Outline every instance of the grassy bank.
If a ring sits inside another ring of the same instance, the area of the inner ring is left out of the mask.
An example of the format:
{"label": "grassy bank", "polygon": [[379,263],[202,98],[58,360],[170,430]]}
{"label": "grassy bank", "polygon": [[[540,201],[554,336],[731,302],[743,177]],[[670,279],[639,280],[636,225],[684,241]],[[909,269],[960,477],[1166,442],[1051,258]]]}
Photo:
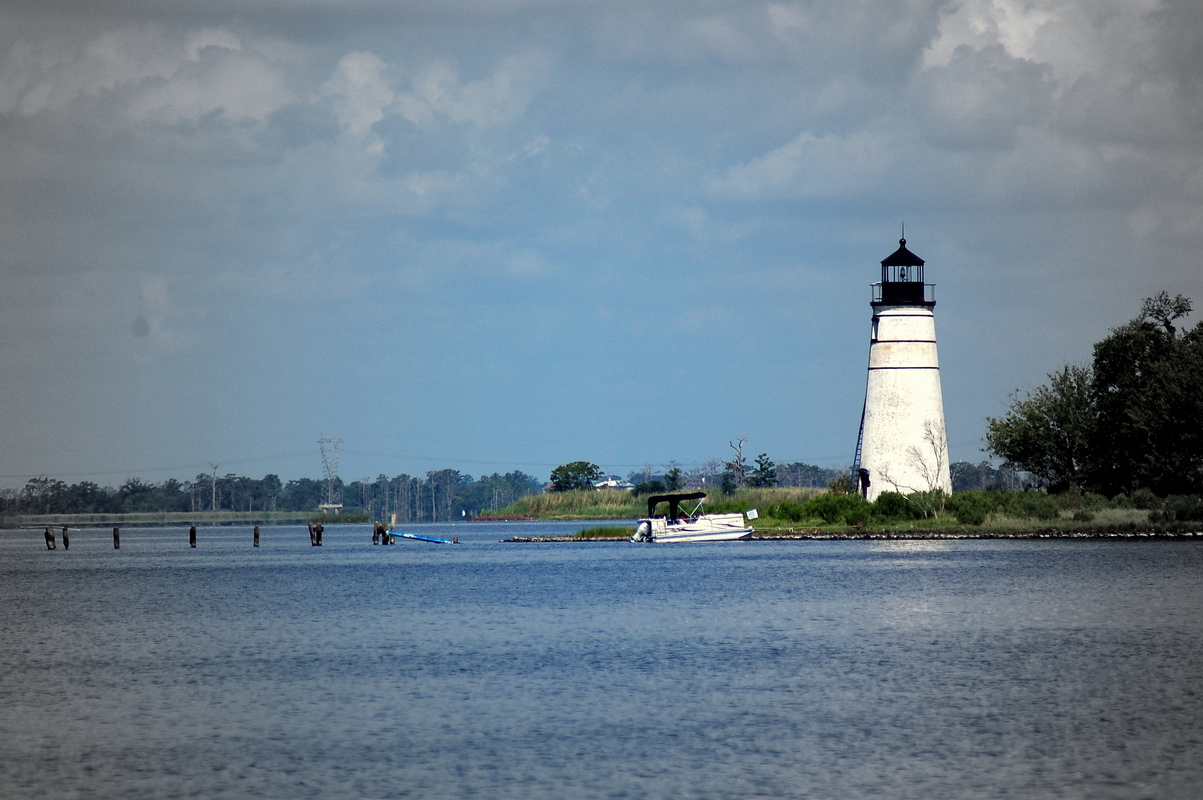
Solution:
{"label": "grassy bank", "polygon": [[[855,495],[835,495],[820,489],[773,488],[738,490],[731,494],[716,494],[709,498],[705,509],[712,512],[745,512],[755,507],[759,517],[753,524],[759,536],[860,538],[873,531],[890,537],[933,538],[946,535],[1019,538],[1037,535],[1156,534],[1173,535],[1203,530],[1203,498],[1185,497],[1156,498],[1146,493],[1108,499],[1095,495],[1052,495],[1038,491],[1009,492],[971,491],[948,496],[938,493],[884,494],[871,503]],[[532,496],[501,511],[499,517],[567,520],[634,519],[646,515],[646,498],[615,491],[584,491]],[[606,526],[583,530],[577,538],[608,539],[629,535],[628,526]]]}
{"label": "grassy bank", "polygon": [[[508,519],[583,520],[636,519],[647,514],[647,496],[634,497],[629,491],[607,490],[580,490],[528,496],[490,515],[491,519]],[[824,490],[812,488],[793,488],[740,489],[729,495],[714,494],[707,499],[705,507],[708,511],[720,512],[763,508],[775,503],[785,502],[804,503]]]}

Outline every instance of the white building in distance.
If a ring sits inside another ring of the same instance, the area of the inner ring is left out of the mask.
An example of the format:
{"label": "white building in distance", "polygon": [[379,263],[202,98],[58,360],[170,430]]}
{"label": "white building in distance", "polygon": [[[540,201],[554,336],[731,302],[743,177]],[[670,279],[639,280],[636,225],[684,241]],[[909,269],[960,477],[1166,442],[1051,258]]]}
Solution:
{"label": "white building in distance", "polygon": [[872,284],[872,321],[867,385],[854,473],[860,493],[871,502],[882,492],[892,491],[904,494],[938,489],[951,493],[951,482],[934,321],[934,284],[924,284],[924,261],[907,249],[904,238],[895,252],[881,262],[881,282]]}

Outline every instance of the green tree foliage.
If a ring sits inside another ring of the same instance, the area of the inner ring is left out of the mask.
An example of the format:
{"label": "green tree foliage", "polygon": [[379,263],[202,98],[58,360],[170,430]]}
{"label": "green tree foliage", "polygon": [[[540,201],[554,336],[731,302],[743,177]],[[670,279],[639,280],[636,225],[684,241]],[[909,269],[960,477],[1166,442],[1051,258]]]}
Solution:
{"label": "green tree foliage", "polygon": [[747,481],[749,486],[761,488],[775,486],[777,482],[776,471],[776,466],[773,461],[769,459],[766,453],[762,453],[757,456],[755,466],[750,473]]}
{"label": "green tree foliage", "polygon": [[1014,394],[1008,414],[1000,418],[987,418],[986,444],[989,451],[1001,457],[1005,466],[1027,471],[1056,490],[1083,486],[1095,416],[1090,369],[1068,365],[1049,375],[1049,384],[1024,395]]}
{"label": "green tree foliage", "polygon": [[976,464],[964,461],[953,462],[950,467],[954,493],[980,489],[1012,490],[1024,488],[1025,482],[1023,473],[1013,468],[995,466],[988,461],[984,460]]}
{"label": "green tree foliage", "polygon": [[682,472],[678,466],[674,465],[664,474],[666,491],[673,492],[679,491],[683,486],[683,477]]}
{"label": "green tree foliage", "polygon": [[1027,471],[1054,490],[1084,488],[1110,496],[1144,490],[1160,495],[1203,493],[1203,371],[1203,322],[1183,332],[1176,323],[1191,311],[1191,300],[1163,292],[1143,302],[1140,315],[1095,344],[1091,368],[1069,366],[1049,375],[1050,382],[1023,396],[1014,396],[1006,416],[987,419],[987,450],[1004,458],[1004,465]]}
{"label": "green tree foliage", "polygon": [[657,478],[655,478],[649,481],[642,482],[634,486],[631,491],[632,495],[636,497],[647,495],[661,494],[670,491],[666,483]]}
{"label": "green tree foliage", "polygon": [[551,473],[551,491],[560,492],[580,489],[585,490],[594,488],[593,483],[603,478],[603,472],[597,465],[586,461],[577,461],[558,466]]}
{"label": "green tree foliage", "polygon": [[1180,295],[1171,298],[1164,292],[1145,301],[1140,316],[1116,330],[1094,347],[1094,399],[1097,417],[1097,430],[1091,476],[1093,485],[1109,495],[1145,487],[1162,496],[1174,493],[1197,493],[1203,490],[1203,372],[1203,322],[1183,334],[1173,324],[1191,310],[1190,301]]}
{"label": "green tree foliage", "polygon": [[834,480],[840,479],[847,482],[848,468],[826,468],[800,462],[777,464],[776,469],[777,486],[790,487],[827,487]]}
{"label": "green tree foliage", "polygon": [[[158,485],[135,478],[128,479],[118,488],[105,488],[87,481],[72,486],[43,476],[31,479],[21,491],[0,494],[0,512],[14,514],[185,512],[210,510],[216,494],[218,510],[255,511],[316,511],[322,499],[323,482],[307,478],[290,480],[284,485],[276,474],[257,479],[229,474],[214,479],[211,473],[197,475],[194,481],[182,483],[171,478]],[[503,475],[495,474],[475,480],[453,469],[429,472],[425,480],[404,475],[391,478],[381,474],[375,481],[358,481],[344,486],[340,478],[336,482],[345,499],[353,501],[343,509],[344,513],[365,513],[373,519],[386,520],[395,512],[401,522],[454,520],[503,507],[542,488],[538,480],[519,471]]]}

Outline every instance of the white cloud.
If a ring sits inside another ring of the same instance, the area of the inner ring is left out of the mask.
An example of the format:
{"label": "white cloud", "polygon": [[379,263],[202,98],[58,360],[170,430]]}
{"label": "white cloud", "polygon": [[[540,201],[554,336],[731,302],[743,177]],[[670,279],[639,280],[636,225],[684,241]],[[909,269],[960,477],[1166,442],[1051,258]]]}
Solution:
{"label": "white cloud", "polygon": [[202,30],[191,32],[186,35],[184,43],[184,48],[188,58],[193,61],[199,61],[201,57],[201,52],[206,48],[212,47],[237,51],[242,50],[241,42],[235,34],[227,29],[208,28]]}
{"label": "white cloud", "polygon": [[892,157],[888,141],[864,130],[845,136],[831,134],[816,136],[808,132],[801,133],[791,141],[747,163],[730,168],[724,176],[711,182],[711,189],[720,197],[741,199],[842,197],[858,193],[870,187],[883,185]]}
{"label": "white cloud", "polygon": [[260,121],[292,100],[285,86],[283,68],[262,55],[247,51],[238,37],[228,30],[212,28],[176,35],[154,25],[124,27],[96,34],[76,48],[65,41],[51,37],[15,42],[0,67],[0,113],[18,113],[29,117],[45,111],[63,112],[93,99],[103,100],[106,106],[125,115],[130,122],[150,121],[168,125],[217,112],[234,122]]}
{"label": "white cloud", "polygon": [[179,70],[165,82],[144,87],[130,102],[129,108],[134,119],[152,121],[167,124],[196,119],[211,113],[216,113],[233,122],[261,122],[292,100],[291,93],[287,90],[282,70],[258,57],[227,50],[203,50],[197,68]]}
{"label": "white cloud", "polygon": [[1010,57],[1001,45],[992,45],[978,50],[962,45],[955,51],[948,65],[929,68],[917,75],[915,83],[923,129],[932,140],[952,149],[1002,149],[1010,146],[1019,126],[1047,124],[1052,107],[1050,69],[1027,60]]}
{"label": "white cloud", "polygon": [[456,124],[463,124],[478,128],[489,128],[507,125],[525,112],[537,90],[544,82],[550,63],[547,57],[538,53],[526,53],[504,57],[486,79],[463,82],[454,66],[447,63],[438,63],[424,69],[413,79],[410,90],[397,97],[397,111],[407,120],[420,127],[429,127],[441,119]]}
{"label": "white cloud", "polygon": [[386,109],[393,104],[395,94],[384,74],[387,67],[383,60],[369,52],[354,52],[343,56],[340,60],[333,75],[322,87],[323,94],[329,97],[340,122],[352,136],[365,137],[370,133],[372,126],[384,118]]}

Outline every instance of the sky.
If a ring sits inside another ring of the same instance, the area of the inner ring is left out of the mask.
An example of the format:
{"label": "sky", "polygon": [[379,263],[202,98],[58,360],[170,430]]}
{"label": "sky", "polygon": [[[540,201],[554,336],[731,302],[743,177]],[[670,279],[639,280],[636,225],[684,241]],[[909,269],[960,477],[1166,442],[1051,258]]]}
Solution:
{"label": "sky", "polygon": [[793,2],[734,0],[259,0],[59,2],[13,0],[0,12],[0,486],[18,488],[35,475],[116,486],[132,476],[154,482],[211,472],[321,478],[320,437],[337,438],[343,480],[453,468],[475,476],[518,469],[544,479],[556,464],[587,460],[614,474],[728,458],[741,437],[745,455],[845,467],[852,462],[865,388],[872,283],[903,232],[936,288],[936,321],[951,459],[981,461],[986,420],[1065,363],[1088,363],[1093,345],[1161,289],[1203,301],[1203,6],[1195,0],[876,0]]}

